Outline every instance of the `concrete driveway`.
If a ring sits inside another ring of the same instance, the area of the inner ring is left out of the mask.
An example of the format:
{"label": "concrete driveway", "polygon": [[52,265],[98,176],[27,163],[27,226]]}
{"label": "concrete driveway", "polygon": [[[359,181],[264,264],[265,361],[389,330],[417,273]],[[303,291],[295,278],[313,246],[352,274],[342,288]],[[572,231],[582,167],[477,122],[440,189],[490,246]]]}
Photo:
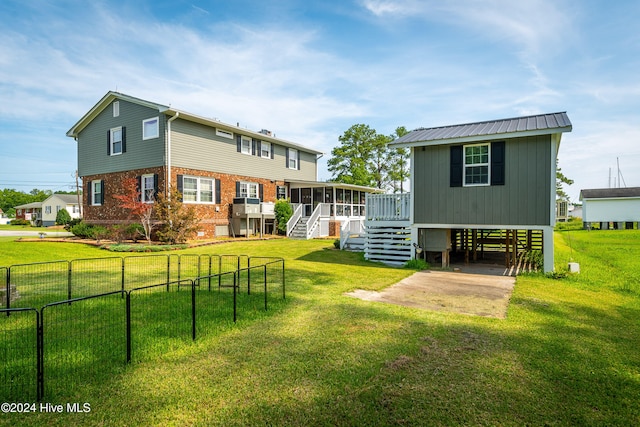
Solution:
{"label": "concrete driveway", "polygon": [[454,271],[427,270],[419,272],[379,292],[375,291],[356,290],[345,295],[365,300],[381,302],[422,309],[452,312],[489,317],[505,318],[509,300],[515,284],[515,277],[506,275],[505,268],[495,265],[476,265],[467,266],[453,266]]}

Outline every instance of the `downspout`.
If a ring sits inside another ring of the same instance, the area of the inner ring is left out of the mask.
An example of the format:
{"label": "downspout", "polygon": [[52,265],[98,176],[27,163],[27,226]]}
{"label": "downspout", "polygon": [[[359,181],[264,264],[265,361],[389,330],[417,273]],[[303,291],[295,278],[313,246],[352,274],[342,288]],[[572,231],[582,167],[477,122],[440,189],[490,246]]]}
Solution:
{"label": "downspout", "polygon": [[171,117],[167,122],[167,161],[166,184],[166,190],[167,197],[170,197],[171,177],[171,122],[179,117],[180,112],[176,112],[175,116]]}

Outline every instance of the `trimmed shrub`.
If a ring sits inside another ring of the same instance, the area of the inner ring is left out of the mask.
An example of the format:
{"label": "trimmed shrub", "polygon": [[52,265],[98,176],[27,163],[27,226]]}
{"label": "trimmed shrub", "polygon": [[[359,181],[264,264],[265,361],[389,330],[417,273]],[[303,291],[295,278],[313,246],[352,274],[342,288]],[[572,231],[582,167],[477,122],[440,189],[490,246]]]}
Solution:
{"label": "trimmed shrub", "polygon": [[286,235],[286,227],[287,223],[293,214],[293,210],[291,205],[287,199],[281,199],[276,201],[274,208],[274,212],[277,225],[278,234],[282,235]]}
{"label": "trimmed shrub", "polygon": [[55,223],[57,225],[64,225],[68,224],[71,220],[71,217],[69,213],[66,209],[60,209],[57,213]]}
{"label": "trimmed shrub", "polygon": [[10,225],[31,225],[30,221],[23,219],[14,219],[10,221]]}

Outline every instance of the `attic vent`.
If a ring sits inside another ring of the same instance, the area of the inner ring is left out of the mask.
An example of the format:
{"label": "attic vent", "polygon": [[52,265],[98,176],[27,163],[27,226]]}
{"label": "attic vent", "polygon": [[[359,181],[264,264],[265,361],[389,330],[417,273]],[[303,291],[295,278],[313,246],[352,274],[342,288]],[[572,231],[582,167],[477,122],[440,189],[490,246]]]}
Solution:
{"label": "attic vent", "polygon": [[263,134],[268,136],[272,136],[272,132],[271,131],[266,129],[263,129],[258,132],[261,134]]}
{"label": "attic vent", "polygon": [[232,139],[233,139],[233,133],[228,131],[217,128],[216,129],[216,135],[227,138]]}

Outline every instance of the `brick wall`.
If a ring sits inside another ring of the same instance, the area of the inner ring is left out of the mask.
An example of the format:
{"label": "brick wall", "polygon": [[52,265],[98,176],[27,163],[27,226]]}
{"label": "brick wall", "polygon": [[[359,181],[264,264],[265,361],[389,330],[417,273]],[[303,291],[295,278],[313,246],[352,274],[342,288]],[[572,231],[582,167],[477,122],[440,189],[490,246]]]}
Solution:
{"label": "brick wall", "polygon": [[[154,173],[158,174],[158,187],[161,192],[166,186],[164,168],[139,169],[131,171],[83,177],[85,192],[83,204],[84,217],[87,222],[101,225],[117,224],[127,219],[127,212],[120,208],[118,200],[112,196],[118,194],[122,191],[122,182],[127,178],[134,178],[141,175]],[[236,195],[236,181],[243,181],[263,184],[263,202],[276,202],[276,187],[284,185],[284,181],[257,178],[239,175],[234,175],[183,168],[172,168],[171,184],[176,185],[178,175],[184,175],[214,178],[220,181],[220,187],[221,193],[220,204],[188,204],[196,207],[197,212],[201,219],[201,230],[204,234],[201,238],[210,238],[215,236],[215,226],[228,226],[231,216],[231,206]],[[93,206],[87,205],[87,183],[93,180],[105,180],[104,202],[102,206]]]}

